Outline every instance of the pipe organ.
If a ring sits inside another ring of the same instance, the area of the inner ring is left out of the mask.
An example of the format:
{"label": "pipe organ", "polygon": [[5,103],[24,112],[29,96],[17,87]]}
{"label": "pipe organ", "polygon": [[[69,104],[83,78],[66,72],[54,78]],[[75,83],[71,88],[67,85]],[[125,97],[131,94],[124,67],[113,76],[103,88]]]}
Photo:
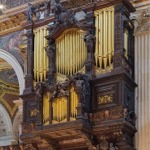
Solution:
{"label": "pipe organ", "polygon": [[46,27],[41,27],[34,30],[34,36],[35,34],[34,39],[34,80],[37,82],[41,82],[45,80],[46,78],[46,73],[48,70],[48,59],[47,55],[45,51],[46,45],[47,47],[47,42],[45,38],[46,35],[48,35],[48,31],[47,31]]}
{"label": "pipe organ", "polygon": [[[97,149],[115,149],[124,150],[129,149],[133,150],[133,138],[136,131],[135,125],[136,117],[134,110],[135,99],[134,92],[137,85],[134,81],[134,65],[133,24],[129,17],[130,12],[134,12],[134,8],[128,0],[107,1],[97,0],[91,1],[87,0],[79,0],[78,5],[71,3],[67,3],[61,0],[43,1],[29,5],[27,9],[28,21],[21,23],[27,31],[27,71],[25,75],[25,88],[20,96],[23,100],[23,122],[21,139],[23,143],[27,143],[27,149],[31,149],[30,145],[35,149],[58,149],[62,150],[82,149],[80,150],[88,149],[92,150]],[[42,11],[44,14],[44,19],[40,14],[40,18],[35,19]],[[143,41],[149,37],[139,35]],[[33,10],[38,11],[35,16]],[[146,53],[141,56],[143,58]],[[86,4],[81,3],[84,1]],[[144,42],[139,44],[144,44]],[[34,87],[34,82],[36,86]]]}
{"label": "pipe organ", "polygon": [[66,75],[72,75],[74,74],[84,67],[84,64],[87,57],[87,52],[85,43],[83,39],[84,39],[85,32],[81,30],[75,28],[71,28],[63,32],[56,40],[56,69],[57,73],[63,74]]}
{"label": "pipe organ", "polygon": [[106,70],[107,68],[111,68],[112,64],[113,57],[114,53],[114,7],[109,7],[95,11],[95,17],[96,35],[96,39],[95,56],[95,63],[96,67],[97,67],[102,70]]}

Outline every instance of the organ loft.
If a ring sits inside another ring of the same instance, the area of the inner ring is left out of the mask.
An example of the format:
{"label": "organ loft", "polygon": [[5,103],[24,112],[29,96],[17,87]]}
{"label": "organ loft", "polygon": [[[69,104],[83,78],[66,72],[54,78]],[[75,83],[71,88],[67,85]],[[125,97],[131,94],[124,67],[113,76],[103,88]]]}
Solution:
{"label": "organ loft", "polygon": [[109,150],[123,150],[134,149],[133,141],[136,130],[135,125],[136,116],[134,110],[134,90],[136,86],[134,79],[134,45],[133,31],[134,29],[133,23],[129,18],[130,12],[135,12],[134,8],[128,0],[108,1],[96,1],[92,2],[87,0],[76,3],[62,2],[58,0],[51,0],[50,2],[46,2],[35,5],[29,4],[27,14],[27,22],[23,25],[26,31],[25,35],[27,38],[27,55],[25,81],[25,89],[21,97],[23,100],[23,113],[22,132],[21,139],[23,143],[29,143],[30,149],[72,150],[76,149],[87,150]]}
{"label": "organ loft", "polygon": [[12,145],[12,150],[16,149],[27,150],[130,150],[135,150],[134,139],[135,133],[137,132],[136,125],[135,102],[135,89],[137,85],[134,80],[134,34],[134,27],[133,20],[130,19],[130,13],[135,12],[135,9],[129,0],[66,0],[58,0],[42,1],[30,3],[26,6],[26,14],[27,20],[22,20],[22,24],[23,32],[22,37],[27,41],[24,45],[26,54],[24,74],[25,76],[25,87],[20,97],[23,101],[23,117],[20,138],[20,143],[16,147]]}

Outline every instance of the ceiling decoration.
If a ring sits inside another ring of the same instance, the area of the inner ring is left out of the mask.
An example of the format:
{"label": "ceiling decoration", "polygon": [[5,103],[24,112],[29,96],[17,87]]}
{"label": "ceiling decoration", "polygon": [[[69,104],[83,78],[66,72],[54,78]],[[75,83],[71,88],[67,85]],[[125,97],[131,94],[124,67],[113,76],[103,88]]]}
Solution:
{"label": "ceiling decoration", "polygon": [[[22,27],[26,20],[26,14],[27,4],[28,2],[32,2],[32,4],[42,1],[44,0],[12,0],[14,1],[10,0],[0,0],[0,5],[1,3],[3,4],[4,2],[6,9],[2,10],[2,13],[0,15],[0,35],[3,35],[9,33],[14,32],[18,30],[22,30],[23,29]],[[19,7],[16,7],[17,6]]]}

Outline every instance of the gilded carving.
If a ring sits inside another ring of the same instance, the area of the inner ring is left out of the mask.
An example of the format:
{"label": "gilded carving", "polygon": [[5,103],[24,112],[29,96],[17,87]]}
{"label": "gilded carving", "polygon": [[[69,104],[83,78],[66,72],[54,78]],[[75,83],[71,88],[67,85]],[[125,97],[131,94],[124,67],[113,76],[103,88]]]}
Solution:
{"label": "gilded carving", "polygon": [[32,109],[34,110],[30,110],[30,117],[36,117],[38,114],[39,110],[37,109]]}
{"label": "gilded carving", "polygon": [[108,95],[100,96],[98,98],[98,104],[105,104],[113,102],[113,94],[106,94]]}

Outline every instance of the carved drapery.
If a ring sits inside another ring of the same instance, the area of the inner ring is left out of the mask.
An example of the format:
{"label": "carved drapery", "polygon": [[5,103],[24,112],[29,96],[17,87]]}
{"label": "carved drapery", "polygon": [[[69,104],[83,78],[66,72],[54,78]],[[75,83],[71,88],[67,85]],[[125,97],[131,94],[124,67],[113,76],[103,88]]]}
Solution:
{"label": "carved drapery", "polygon": [[86,47],[84,41],[84,36],[85,32],[81,30],[75,28],[71,28],[62,33],[56,40],[56,71],[59,73],[66,75],[72,75],[76,73],[78,71],[83,68],[87,56]]}
{"label": "carved drapery", "polygon": [[41,27],[34,30],[34,32],[35,37],[34,38],[34,80],[37,82],[41,82],[45,80],[46,78],[46,74],[48,70],[48,59],[45,49],[47,45],[47,41],[46,41],[45,37],[48,33],[48,32],[46,28],[47,27]]}
{"label": "carved drapery", "polygon": [[112,63],[114,52],[114,7],[112,6],[113,7],[109,7],[95,11],[95,17],[96,35],[96,39],[95,56],[95,63],[96,67],[100,68],[102,70],[106,71],[108,69],[112,69]]}

